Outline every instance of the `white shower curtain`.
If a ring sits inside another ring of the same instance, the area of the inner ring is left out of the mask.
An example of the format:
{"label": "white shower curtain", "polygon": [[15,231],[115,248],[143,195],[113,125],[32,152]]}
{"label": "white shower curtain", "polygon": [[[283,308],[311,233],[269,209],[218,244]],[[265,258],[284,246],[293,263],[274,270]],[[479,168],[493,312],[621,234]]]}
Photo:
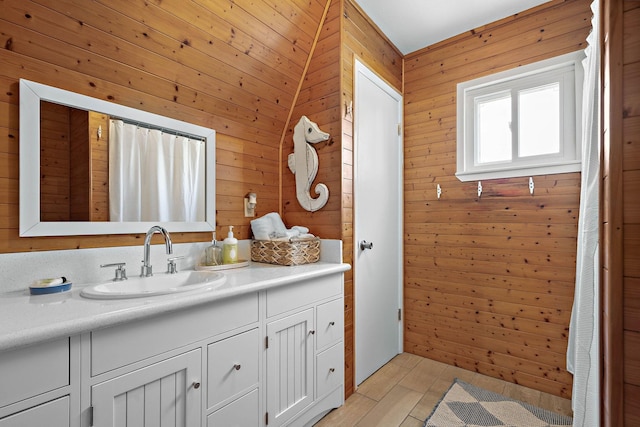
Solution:
{"label": "white shower curtain", "polygon": [[586,57],[583,61],[584,74],[582,124],[582,168],[580,206],[578,228],[578,242],[575,295],[571,318],[567,356],[567,368],[574,376],[573,380],[572,403],[574,414],[573,426],[599,426],[600,409],[599,310],[599,211],[600,137],[599,116],[600,83],[599,18],[598,1],[594,1],[591,6],[593,12],[591,32],[587,39]]}
{"label": "white shower curtain", "polygon": [[204,177],[205,165],[204,142],[117,120],[110,120],[109,139],[109,197],[111,221],[155,221],[160,222],[175,221],[185,222],[204,221],[205,198]]}

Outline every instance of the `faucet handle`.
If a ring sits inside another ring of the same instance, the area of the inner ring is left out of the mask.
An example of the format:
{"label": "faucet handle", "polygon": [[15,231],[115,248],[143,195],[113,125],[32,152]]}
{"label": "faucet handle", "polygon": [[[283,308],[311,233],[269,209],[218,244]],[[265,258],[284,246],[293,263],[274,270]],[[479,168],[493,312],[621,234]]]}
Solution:
{"label": "faucet handle", "polygon": [[122,281],[127,280],[126,269],[123,267],[127,264],[124,262],[120,263],[116,263],[102,264],[100,266],[101,268],[110,267],[116,267],[115,274],[113,281]]}
{"label": "faucet handle", "polygon": [[185,258],[185,256],[177,256],[175,257],[171,257],[167,259],[168,264],[167,265],[167,273],[170,274],[174,274],[178,272],[176,262],[177,260]]}

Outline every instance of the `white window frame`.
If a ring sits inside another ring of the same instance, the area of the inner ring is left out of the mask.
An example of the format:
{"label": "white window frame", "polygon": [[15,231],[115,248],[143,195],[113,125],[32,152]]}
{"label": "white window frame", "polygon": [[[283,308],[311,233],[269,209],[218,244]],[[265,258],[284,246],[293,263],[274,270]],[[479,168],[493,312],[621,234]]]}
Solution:
{"label": "white window frame", "polygon": [[[583,51],[578,51],[457,84],[457,168],[456,177],[462,181],[480,180],[576,172],[581,170],[581,151],[580,147],[583,73],[582,62],[584,55]],[[476,160],[476,113],[475,109],[476,99],[511,91],[512,95],[512,105],[517,104],[517,91],[539,86],[554,82],[560,82],[560,154],[523,157],[517,157],[517,106],[512,107],[512,117],[513,149],[511,161],[478,164]]]}

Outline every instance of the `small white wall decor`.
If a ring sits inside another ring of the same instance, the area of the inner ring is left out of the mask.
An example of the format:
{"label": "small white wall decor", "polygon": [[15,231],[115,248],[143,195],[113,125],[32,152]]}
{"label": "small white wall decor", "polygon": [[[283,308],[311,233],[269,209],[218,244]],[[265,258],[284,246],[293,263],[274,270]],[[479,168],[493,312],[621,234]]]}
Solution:
{"label": "small white wall decor", "polygon": [[315,193],[319,196],[313,199],[310,194],[310,188],[317,174],[318,168],[318,157],[316,151],[309,143],[314,144],[329,139],[329,134],[320,130],[316,123],[309,120],[306,116],[302,116],[297,124],[294,128],[294,153],[289,154],[288,159],[288,166],[291,172],[295,174],[297,199],[303,208],[311,212],[317,211],[326,205],[329,195],[328,187],[324,184],[320,183],[315,186]]}

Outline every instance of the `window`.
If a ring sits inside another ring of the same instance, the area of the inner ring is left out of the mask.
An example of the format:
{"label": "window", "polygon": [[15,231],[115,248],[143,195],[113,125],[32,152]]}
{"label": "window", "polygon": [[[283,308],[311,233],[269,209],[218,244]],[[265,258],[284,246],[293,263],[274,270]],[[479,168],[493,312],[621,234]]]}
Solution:
{"label": "window", "polygon": [[457,89],[457,177],[462,181],[573,172],[580,171],[581,110],[582,74],[581,61],[584,54],[580,51],[458,84]]}

